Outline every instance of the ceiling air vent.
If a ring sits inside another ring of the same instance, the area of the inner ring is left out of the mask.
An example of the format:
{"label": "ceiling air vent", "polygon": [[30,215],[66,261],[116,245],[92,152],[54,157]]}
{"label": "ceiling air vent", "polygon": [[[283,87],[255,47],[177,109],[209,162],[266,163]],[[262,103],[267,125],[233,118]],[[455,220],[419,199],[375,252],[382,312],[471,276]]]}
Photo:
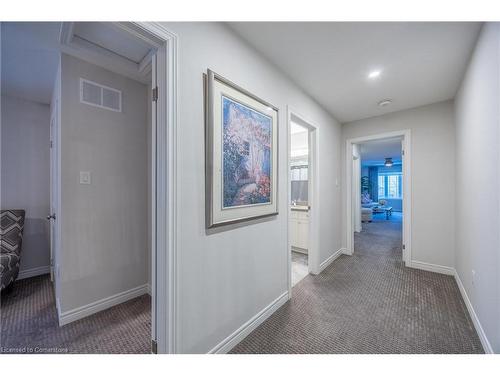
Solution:
{"label": "ceiling air vent", "polygon": [[119,112],[121,112],[121,102],[122,96],[121,91],[81,78],[80,79],[80,102],[97,107]]}

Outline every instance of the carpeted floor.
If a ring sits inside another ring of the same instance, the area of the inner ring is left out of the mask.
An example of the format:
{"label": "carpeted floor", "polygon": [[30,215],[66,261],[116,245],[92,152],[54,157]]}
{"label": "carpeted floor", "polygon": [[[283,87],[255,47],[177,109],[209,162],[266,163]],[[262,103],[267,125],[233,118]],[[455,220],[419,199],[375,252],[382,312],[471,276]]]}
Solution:
{"label": "carpeted floor", "polygon": [[54,299],[53,289],[48,275],[44,275],[27,279],[16,281],[14,287],[10,293],[2,293],[0,310],[1,320],[0,352],[6,353],[25,352],[52,353],[150,353],[151,343],[151,301],[149,295],[144,295],[78,321],[59,327]]}
{"label": "carpeted floor", "polygon": [[292,299],[279,309],[267,320],[231,351],[234,353],[483,353],[482,346],[453,277],[404,267],[402,263],[401,246],[401,222],[395,214],[389,221],[383,216],[363,225],[363,232],[355,235],[355,252],[353,256],[342,255],[318,276],[308,275],[293,288]]}

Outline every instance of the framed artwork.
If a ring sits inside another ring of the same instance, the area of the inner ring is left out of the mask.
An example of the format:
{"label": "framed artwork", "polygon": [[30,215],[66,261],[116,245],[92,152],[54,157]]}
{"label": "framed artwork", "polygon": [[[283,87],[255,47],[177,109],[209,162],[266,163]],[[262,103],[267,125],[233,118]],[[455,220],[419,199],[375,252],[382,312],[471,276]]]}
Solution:
{"label": "framed artwork", "polygon": [[278,214],[277,194],[278,190],[278,109],[208,69],[207,75],[206,116],[206,224],[207,228]]}

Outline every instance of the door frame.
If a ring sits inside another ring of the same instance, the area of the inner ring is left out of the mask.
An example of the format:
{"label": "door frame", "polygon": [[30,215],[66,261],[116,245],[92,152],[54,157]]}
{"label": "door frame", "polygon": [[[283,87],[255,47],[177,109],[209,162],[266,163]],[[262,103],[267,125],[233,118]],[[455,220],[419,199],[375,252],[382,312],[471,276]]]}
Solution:
{"label": "door frame", "polygon": [[[178,187],[176,160],[177,146],[178,100],[178,37],[161,23],[155,22],[111,22],[114,26],[146,42],[156,49],[156,70],[154,75],[158,88],[158,98],[152,106],[152,120],[153,127],[151,133],[151,191],[152,196],[151,223],[151,254],[152,338],[152,353],[177,353],[177,321],[177,258],[176,251],[177,247],[176,226],[178,215],[176,203]],[[73,22],[67,22],[62,25],[60,38],[61,52],[76,56],[91,63],[119,73],[134,79],[141,78],[133,69],[124,69],[121,63],[104,58],[97,51],[71,48],[67,45],[72,35]],[[139,67],[140,72],[145,69],[146,63],[141,62]],[[60,229],[61,221],[59,211],[56,223]],[[61,192],[58,188],[58,199],[60,203]],[[58,147],[60,151],[60,137],[58,137]],[[60,153],[58,159],[60,170]],[[56,281],[58,271],[56,267]],[[61,186],[59,177],[58,186]]]}
{"label": "door frame", "polygon": [[346,187],[345,191],[346,197],[346,214],[345,218],[346,228],[346,254],[353,255],[354,251],[354,237],[352,213],[352,207],[353,201],[352,197],[353,157],[353,145],[369,141],[383,139],[387,138],[402,137],[402,161],[403,183],[403,232],[402,236],[403,252],[403,259],[405,266],[410,267],[412,259],[411,250],[411,233],[412,228],[411,224],[412,214],[412,189],[411,166],[411,129],[406,129],[398,131],[388,132],[348,139],[346,141],[345,159],[346,177]]}
{"label": "door frame", "polygon": [[[152,328],[152,340],[157,344],[153,351],[160,353],[177,353],[177,347],[176,323],[177,317],[177,257],[176,252],[177,246],[176,225],[178,216],[177,205],[177,170],[176,166],[178,110],[178,37],[160,23],[154,22],[137,22],[132,25],[149,34],[162,40],[162,44],[158,49],[156,55],[156,79],[159,89],[158,99],[156,103],[156,128],[152,130],[152,164],[156,166],[152,171],[152,188],[154,195],[152,207],[152,246],[154,250],[152,256],[152,295],[156,300],[156,321]],[[128,24],[120,24],[126,28]]]}
{"label": "door frame", "polygon": [[157,100],[152,105],[151,156],[151,194],[152,198],[151,213],[151,276],[152,318],[151,330],[152,340],[152,353],[177,353],[177,335],[176,331],[177,309],[177,248],[176,225],[178,216],[177,205],[177,169],[176,165],[178,110],[178,37],[159,22],[114,22],[115,26],[156,47],[155,61],[152,65],[152,80],[155,79],[158,89]]}
{"label": "door frame", "polygon": [[319,206],[317,202],[319,202],[319,130],[317,126],[290,106],[287,106],[287,202],[286,216],[287,222],[287,261],[289,298],[291,298],[292,292],[292,284],[291,275],[292,259],[291,255],[292,249],[290,238],[291,196],[291,176],[290,172],[291,164],[291,122],[293,121],[308,129],[308,197],[310,209],[309,212],[308,265],[309,273],[316,275],[320,273],[319,250]]}

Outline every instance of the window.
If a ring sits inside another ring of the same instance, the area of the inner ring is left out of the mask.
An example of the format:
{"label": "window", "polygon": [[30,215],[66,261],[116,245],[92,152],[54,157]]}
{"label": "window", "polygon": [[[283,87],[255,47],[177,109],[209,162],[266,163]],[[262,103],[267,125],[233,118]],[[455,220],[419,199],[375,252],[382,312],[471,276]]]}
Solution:
{"label": "window", "polygon": [[378,198],[385,197],[385,176],[381,175],[378,175]]}
{"label": "window", "polygon": [[391,172],[389,173],[378,173],[378,199],[402,199],[402,172]]}

